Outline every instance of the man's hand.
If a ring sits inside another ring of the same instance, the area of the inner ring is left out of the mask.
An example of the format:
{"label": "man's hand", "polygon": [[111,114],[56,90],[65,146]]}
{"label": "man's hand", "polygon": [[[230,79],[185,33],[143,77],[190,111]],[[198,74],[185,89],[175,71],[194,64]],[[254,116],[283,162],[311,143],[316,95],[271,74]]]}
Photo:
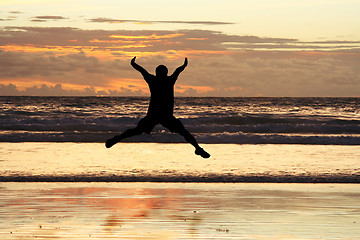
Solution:
{"label": "man's hand", "polygon": [[179,66],[174,72],[172,75],[173,78],[174,76],[175,82],[181,72],[185,69],[188,63],[188,59],[186,57],[183,64],[184,65]]}
{"label": "man's hand", "polygon": [[136,56],[131,60],[131,64],[133,68],[140,72],[143,76],[145,80],[146,82],[150,74],[142,67],[136,63],[135,62]]}

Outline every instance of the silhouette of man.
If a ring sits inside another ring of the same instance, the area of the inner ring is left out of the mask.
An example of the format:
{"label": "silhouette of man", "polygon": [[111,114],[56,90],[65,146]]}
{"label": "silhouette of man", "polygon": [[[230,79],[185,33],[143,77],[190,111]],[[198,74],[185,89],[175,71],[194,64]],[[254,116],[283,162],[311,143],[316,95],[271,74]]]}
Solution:
{"label": "silhouette of man", "polygon": [[146,116],[140,120],[136,128],[126,130],[125,132],[112,138],[107,140],[105,145],[108,149],[115,144],[126,138],[145,133],[149,134],[156,125],[160,124],[171,131],[182,135],[188,143],[192,144],[195,148],[195,154],[199,155],[204,158],[209,158],[210,154],[200,147],[195,139],[185,128],[181,121],[173,116],[174,100],[174,85],[180,73],[184,70],[188,63],[187,57],[185,59],[184,64],[176,69],[172,75],[168,76],[168,70],[166,66],[160,64],[156,69],[156,75],[149,74],[146,70],[135,62],[136,56],[131,61],[132,67],[141,73],[144,79],[147,83],[149,87],[151,95],[148,111]]}

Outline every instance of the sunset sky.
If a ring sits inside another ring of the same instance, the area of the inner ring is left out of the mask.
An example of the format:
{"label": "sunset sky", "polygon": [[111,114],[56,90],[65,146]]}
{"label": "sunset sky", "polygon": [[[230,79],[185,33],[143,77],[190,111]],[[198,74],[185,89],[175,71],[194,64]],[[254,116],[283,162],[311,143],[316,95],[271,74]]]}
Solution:
{"label": "sunset sky", "polygon": [[140,74],[130,66],[131,57],[137,56],[137,62],[153,74],[157,65],[166,64],[170,72],[183,63],[185,57],[189,58],[189,65],[181,75],[176,85],[176,96],[360,96],[360,0],[350,0],[186,0],[180,1],[150,0],[125,1],[119,0],[0,0],[0,95],[57,95],[146,96],[150,94]]}

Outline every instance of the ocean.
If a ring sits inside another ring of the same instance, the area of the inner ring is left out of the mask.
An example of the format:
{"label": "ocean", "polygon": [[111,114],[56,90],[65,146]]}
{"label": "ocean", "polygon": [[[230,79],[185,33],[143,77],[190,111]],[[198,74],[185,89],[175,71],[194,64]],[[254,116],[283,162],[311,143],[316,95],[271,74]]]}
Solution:
{"label": "ocean", "polygon": [[194,148],[181,137],[157,125],[151,135],[144,134],[119,143],[109,149],[103,145],[107,139],[129,128],[133,128],[146,113],[149,99],[144,97],[0,97],[0,239],[218,239],[295,239],[299,240],[318,239],[360,239],[360,219],[360,98],[176,98],[175,114],[195,137],[203,148],[211,154],[210,158],[204,159],[194,154]]}
{"label": "ocean", "polygon": [[[360,98],[241,98],[185,97],[176,99],[174,114],[196,138],[200,143],[269,144],[354,145],[360,145]],[[129,128],[134,128],[140,119],[146,115],[149,99],[145,97],[0,97],[0,142],[104,142],[109,138]],[[161,126],[156,126],[151,135],[145,134],[124,140],[129,142],[183,143],[184,139],[176,134],[172,134]]]}
{"label": "ocean", "polygon": [[211,158],[206,160],[194,154],[194,149],[179,134],[173,134],[158,124],[150,135],[144,134],[127,139],[109,149],[104,146],[105,141],[129,128],[133,128],[146,113],[149,99],[145,97],[0,97],[0,167],[0,181],[87,182],[98,181],[109,182],[286,182],[331,182],[356,183],[360,182],[360,98],[176,98],[175,116],[181,119],[185,126],[195,137],[203,148],[211,154]]}

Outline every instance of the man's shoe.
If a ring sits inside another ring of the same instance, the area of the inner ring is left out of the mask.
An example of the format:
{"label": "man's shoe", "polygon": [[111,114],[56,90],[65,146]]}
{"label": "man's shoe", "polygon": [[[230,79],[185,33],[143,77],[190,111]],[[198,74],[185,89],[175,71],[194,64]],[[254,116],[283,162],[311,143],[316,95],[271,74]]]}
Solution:
{"label": "man's shoe", "polygon": [[112,139],[108,139],[105,144],[106,148],[110,148],[117,143],[116,139],[115,141],[114,138],[110,138]]}
{"label": "man's shoe", "polygon": [[210,156],[210,154],[206,152],[203,148],[199,148],[195,150],[195,154],[198,155],[199,155],[204,158],[209,158]]}

